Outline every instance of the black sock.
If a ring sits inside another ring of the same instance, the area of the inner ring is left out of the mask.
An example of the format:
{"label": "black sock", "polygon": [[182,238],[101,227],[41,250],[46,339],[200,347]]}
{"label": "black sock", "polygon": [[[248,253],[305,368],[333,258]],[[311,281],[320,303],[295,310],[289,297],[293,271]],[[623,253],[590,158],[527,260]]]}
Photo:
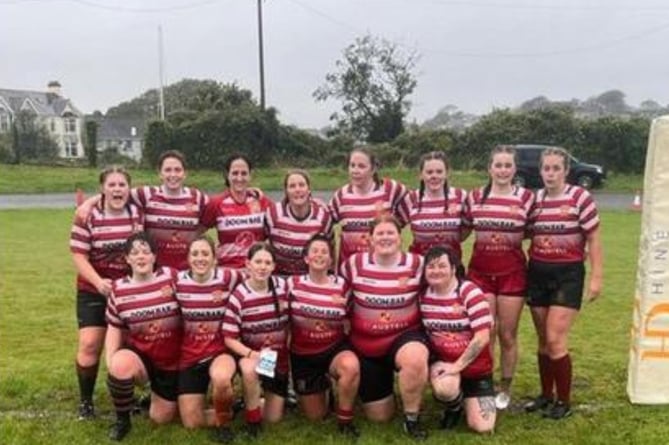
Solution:
{"label": "black sock", "polygon": [[93,394],[96,382],[99,366],[99,362],[89,366],[82,366],[77,362],[75,363],[80,393],[80,400],[82,401],[92,402]]}
{"label": "black sock", "polygon": [[445,411],[457,411],[461,408],[463,399],[463,394],[461,391],[454,399],[447,401],[441,401],[444,407]]}
{"label": "black sock", "polygon": [[111,375],[108,375],[107,384],[115,409],[118,420],[129,420],[130,413],[134,405],[134,381],[132,378],[128,379],[118,379]]}

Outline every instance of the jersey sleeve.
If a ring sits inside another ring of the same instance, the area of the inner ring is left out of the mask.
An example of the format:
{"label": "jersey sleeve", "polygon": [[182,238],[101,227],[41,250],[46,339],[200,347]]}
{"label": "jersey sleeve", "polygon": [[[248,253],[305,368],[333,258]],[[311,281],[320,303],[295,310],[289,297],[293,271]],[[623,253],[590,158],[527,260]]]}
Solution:
{"label": "jersey sleeve", "polygon": [[233,292],[228,301],[221,329],[224,336],[229,338],[238,339],[240,336],[241,318],[241,303],[240,299],[241,297],[238,292]]}

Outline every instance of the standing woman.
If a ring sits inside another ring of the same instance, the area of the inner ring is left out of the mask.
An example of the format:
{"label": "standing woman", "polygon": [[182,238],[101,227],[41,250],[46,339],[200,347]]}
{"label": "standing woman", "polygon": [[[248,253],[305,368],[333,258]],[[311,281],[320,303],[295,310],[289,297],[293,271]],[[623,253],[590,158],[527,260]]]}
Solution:
{"label": "standing woman", "polygon": [[[161,182],[160,186],[146,186],[134,188],[130,191],[130,196],[133,203],[138,206],[144,215],[146,231],[156,243],[158,255],[157,264],[174,268],[178,270],[184,270],[188,268],[187,256],[189,243],[202,232],[201,219],[208,203],[208,197],[196,188],[185,187],[184,183],[186,176],[186,163],[184,155],[176,150],[168,150],[161,154],[158,161],[158,171]],[[91,208],[99,202],[100,196],[93,196],[85,201],[77,210],[77,214],[84,220],[90,213]]]}
{"label": "standing woman", "polygon": [[491,151],[488,169],[490,178],[487,185],[473,191],[469,194],[466,214],[467,224],[471,226],[476,236],[468,270],[468,279],[477,285],[487,296],[496,329],[491,339],[493,345],[497,335],[500,341],[501,375],[500,392],[496,400],[499,409],[505,409],[510,400],[510,389],[518,357],[517,333],[526,291],[526,259],[522,246],[527,224],[527,219],[534,201],[534,196],[531,191],[512,183],[516,171],[515,160],[515,151],[512,146],[498,145]]}
{"label": "standing woman", "polygon": [[125,275],[127,270],[124,254],[125,241],[132,233],[142,230],[142,217],[137,207],[128,203],[130,182],[130,175],[122,167],[111,167],[102,171],[99,176],[102,198],[91,210],[85,219],[76,218],[71,230],[70,248],[77,273],[77,317],[79,330],[76,369],[80,393],[79,419],[89,419],[94,417],[93,395],[107,326],[105,319],[106,300],[111,291],[112,281]]}
{"label": "standing woman", "polygon": [[264,195],[259,190],[249,188],[252,167],[250,161],[243,155],[237,154],[229,157],[225,163],[225,183],[227,188],[222,194],[212,197],[204,215],[202,222],[205,227],[216,227],[219,244],[217,255],[219,265],[239,269],[244,268],[249,249],[254,243],[265,239],[264,222],[266,209],[272,204],[271,200]]}
{"label": "standing woman", "polygon": [[[236,371],[235,360],[225,347],[221,328],[228,299],[231,292],[242,278],[241,273],[234,269],[216,267],[215,245],[207,236],[201,235],[190,243],[188,256],[189,270],[179,272],[176,284],[176,296],[181,309],[184,331],[184,337],[181,347],[178,403],[181,420],[186,428],[195,428],[205,426],[216,426],[215,437],[220,442],[230,442],[234,437],[229,426],[232,416],[233,389],[232,380]],[[212,384],[214,411],[204,409],[210,380]]]}
{"label": "standing woman", "polygon": [[270,206],[266,212],[265,221],[267,238],[276,253],[276,273],[283,275],[306,274],[308,265],[304,262],[305,245],[314,234],[324,234],[331,239],[332,235],[332,220],[329,210],[323,205],[312,199],[309,176],[305,170],[292,170],[285,175],[284,182],[284,190],[285,196],[283,200]]}
{"label": "standing woman", "polygon": [[153,243],[146,233],[139,232],[128,238],[125,248],[126,259],[131,271],[129,275],[114,282],[112,292],[108,300],[106,316],[109,326],[105,342],[105,352],[108,371],[108,388],[116,413],[116,420],[109,430],[109,439],[121,441],[131,430],[130,412],[134,403],[134,386],[150,382],[151,398],[149,417],[157,424],[169,423],[177,413],[177,395],[178,367],[182,337],[182,322],[178,303],[175,294],[176,271],[163,266],[155,270],[157,253]]}
{"label": "standing woman", "polygon": [[375,219],[385,214],[397,216],[399,211],[398,207],[406,192],[405,186],[392,179],[379,179],[380,162],[370,151],[362,147],[358,147],[351,152],[348,163],[349,183],[336,191],[330,203],[330,209],[334,222],[340,224],[341,229],[338,264],[342,265],[351,254],[358,252],[365,252],[369,250],[369,230]]}
{"label": "standing woman", "polygon": [[[263,419],[269,422],[277,422],[282,418],[285,398],[288,390],[289,354],[287,342],[288,338],[288,308],[286,283],[284,279],[272,275],[275,268],[275,258],[270,246],[264,243],[256,243],[249,249],[246,264],[248,278],[236,287],[229,299],[224,320],[223,329],[226,347],[237,356],[243,385],[247,431],[252,436],[257,436],[261,429],[261,423]],[[277,355],[274,365],[269,366],[273,371],[273,376],[259,375],[257,368],[261,359],[266,357],[265,350],[274,351]],[[260,398],[263,391],[265,402],[262,408]]]}
{"label": "standing woman", "polygon": [[492,376],[493,364],[491,352],[488,345],[491,334],[492,319],[488,304],[482,291],[473,283],[464,279],[464,270],[456,253],[445,247],[437,246],[426,253],[423,280],[426,288],[420,299],[422,322],[430,341],[431,348],[437,360],[430,366],[430,380],[435,398],[445,406],[440,426],[444,429],[452,429],[458,424],[463,404],[468,426],[475,431],[481,433],[491,432],[494,428],[496,417]]}
{"label": "standing woman", "polygon": [[329,273],[333,262],[331,241],[329,237],[321,234],[315,234],[309,241],[304,250],[304,260],[308,267],[308,273],[300,276],[294,275],[288,281],[289,291],[291,326],[291,367],[293,380],[301,407],[309,420],[321,420],[328,414],[327,391],[331,388],[330,379],[337,381],[337,416],[339,432],[352,437],[359,437],[359,432],[353,424],[355,398],[358,391],[360,376],[359,362],[347,339],[348,315],[350,308],[350,296],[349,287],[342,277]]}
{"label": "standing woman", "polygon": [[416,439],[426,439],[427,433],[420,424],[418,418],[421,406],[423,393],[428,377],[428,354],[427,340],[421,330],[418,297],[422,264],[422,256],[401,252],[400,226],[395,218],[386,214],[375,221],[371,228],[371,251],[359,252],[349,257],[342,267],[342,274],[350,283],[353,299],[350,340],[359,357],[361,372],[359,394],[366,415],[371,421],[388,422],[395,412],[394,391],[394,374],[398,371],[398,386],[405,416],[404,428],[408,435]]}
{"label": "standing woman", "polygon": [[438,245],[446,245],[461,257],[461,243],[469,233],[463,222],[465,215],[467,193],[462,189],[448,186],[449,165],[444,152],[434,151],[422,156],[420,162],[420,184],[418,190],[413,190],[406,194],[401,206],[401,218],[403,222],[409,224],[413,236],[413,240],[409,250],[414,253],[423,255],[432,247]]}
{"label": "standing woman", "polygon": [[529,224],[531,239],[528,273],[528,300],[538,339],[538,362],[542,394],[524,407],[529,411],[544,410],[544,416],[557,420],[571,415],[570,402],[572,367],[568,347],[568,334],[581,306],[585,280],[585,268],[586,246],[590,264],[590,275],[586,295],[586,302],[597,298],[601,292],[603,273],[603,259],[599,228],[600,221],[597,209],[590,193],[583,188],[566,183],[569,166],[569,155],[563,148],[551,147],[543,151],[541,158],[541,174],[545,187],[537,192],[537,199],[530,215]]}

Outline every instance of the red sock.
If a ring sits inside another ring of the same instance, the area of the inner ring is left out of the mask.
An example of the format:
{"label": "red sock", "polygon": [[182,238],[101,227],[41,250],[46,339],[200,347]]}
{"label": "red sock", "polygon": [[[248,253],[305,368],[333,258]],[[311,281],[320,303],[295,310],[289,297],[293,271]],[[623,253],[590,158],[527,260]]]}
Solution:
{"label": "red sock", "polygon": [[229,424],[233,417],[232,407],[233,401],[233,394],[229,394],[226,392],[218,390],[214,387],[213,394],[213,401],[215,417],[215,422],[216,426],[224,426]]}
{"label": "red sock", "polygon": [[553,399],[553,390],[555,379],[550,357],[546,354],[538,353],[537,355],[540,378],[541,384],[542,396],[548,399]]}
{"label": "red sock", "polygon": [[552,366],[555,376],[557,395],[557,399],[569,405],[570,401],[570,396],[572,377],[572,367],[570,355],[569,354],[557,359],[552,359]]}
{"label": "red sock", "polygon": [[260,423],[262,420],[262,412],[260,407],[250,410],[246,410],[245,415],[245,419],[247,423]]}
{"label": "red sock", "polygon": [[348,423],[352,422],[352,421],[354,417],[354,412],[352,409],[348,410],[340,408],[337,408],[336,413],[337,419],[340,424]]}

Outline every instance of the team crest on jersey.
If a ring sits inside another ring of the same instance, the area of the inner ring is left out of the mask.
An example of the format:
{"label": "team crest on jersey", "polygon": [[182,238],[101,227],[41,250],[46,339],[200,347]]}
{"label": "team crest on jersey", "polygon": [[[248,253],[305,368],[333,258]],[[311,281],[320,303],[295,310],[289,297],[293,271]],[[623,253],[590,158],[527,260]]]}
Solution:
{"label": "team crest on jersey", "polygon": [[263,347],[266,347],[272,345],[274,338],[275,337],[271,334],[266,334],[263,341]]}
{"label": "team crest on jersey", "polygon": [[212,293],[212,298],[213,302],[219,303],[223,301],[225,296],[224,292],[222,290],[218,289],[213,292]]}
{"label": "team crest on jersey", "polygon": [[167,298],[173,295],[173,289],[171,286],[167,285],[165,286],[163,286],[160,291],[162,296]]}
{"label": "team crest on jersey", "polygon": [[255,239],[252,233],[248,231],[245,231],[238,234],[234,241],[235,245],[244,248],[246,248],[250,246],[254,243]]}
{"label": "team crest on jersey", "polygon": [[406,276],[402,276],[398,278],[398,287],[401,289],[405,289],[408,285],[409,277]]}
{"label": "team crest on jersey", "polygon": [[137,233],[143,230],[142,224],[135,222],[133,222],[132,227],[132,229],[131,229],[133,233]]}
{"label": "team crest on jersey", "polygon": [[509,206],[509,211],[512,215],[520,213],[520,207],[517,205],[514,204]]}
{"label": "team crest on jersey", "polygon": [[560,212],[561,216],[565,216],[569,215],[570,211],[570,206],[568,205],[563,205],[561,206],[560,207]]}
{"label": "team crest on jersey", "polygon": [[390,313],[386,311],[384,311],[380,313],[379,317],[380,321],[388,323],[391,321],[392,317]]}
{"label": "team crest on jersey", "polygon": [[186,211],[190,213],[194,212],[195,208],[195,205],[192,203],[187,203],[185,206]]}
{"label": "team crest on jersey", "polygon": [[374,203],[374,205],[377,218],[378,217],[382,216],[385,211],[383,201],[379,200]]}
{"label": "team crest on jersey", "polygon": [[461,211],[461,206],[460,204],[456,204],[448,207],[448,214],[452,216],[454,216],[460,213]]}
{"label": "team crest on jersey", "polygon": [[459,304],[455,304],[451,306],[451,309],[454,314],[458,314],[460,315],[465,313],[466,311],[465,307]]}
{"label": "team crest on jersey", "polygon": [[256,198],[249,200],[249,202],[247,202],[247,208],[253,213],[259,213],[261,209],[260,204]]}
{"label": "team crest on jersey", "polygon": [[339,294],[331,294],[330,297],[332,301],[336,304],[344,304],[346,303],[346,299],[342,296]]}

